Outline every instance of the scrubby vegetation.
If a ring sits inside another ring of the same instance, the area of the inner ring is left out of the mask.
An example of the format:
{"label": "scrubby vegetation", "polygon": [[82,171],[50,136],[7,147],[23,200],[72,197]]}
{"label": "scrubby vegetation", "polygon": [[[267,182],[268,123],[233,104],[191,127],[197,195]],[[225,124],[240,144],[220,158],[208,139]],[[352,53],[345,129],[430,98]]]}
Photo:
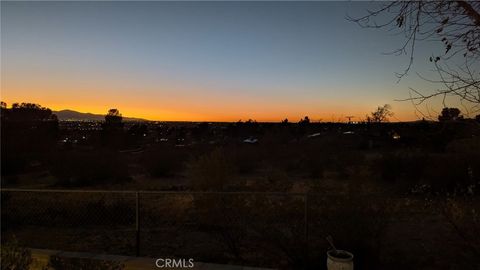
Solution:
{"label": "scrubby vegetation", "polygon": [[2,241],[1,252],[1,270],[26,270],[30,269],[30,264],[31,266],[33,260],[31,256],[31,252],[27,249],[23,247],[19,246],[18,242],[14,237],[13,240],[6,242]]}
{"label": "scrubby vegetation", "polygon": [[[476,269],[479,246],[475,236],[479,229],[480,128],[474,120],[457,118],[440,122],[384,123],[311,123],[307,117],[299,123],[259,123],[252,121],[233,123],[131,123],[123,121],[118,111],[111,111],[105,123],[60,122],[55,129],[55,117],[49,116],[45,127],[39,124],[29,129],[29,136],[52,134],[47,147],[28,146],[6,143],[24,130],[26,124],[15,126],[2,116],[2,142],[8,149],[2,152],[2,187],[69,188],[122,190],[166,190],[180,193],[154,194],[140,193],[138,198],[141,254],[147,256],[162,253],[178,256],[194,256],[196,260],[286,268],[323,268],[327,244],[324,236],[332,234],[338,246],[355,254],[356,269],[421,269],[427,263],[422,254],[450,264],[451,268]],[[73,193],[28,193],[2,192],[2,235],[8,240],[13,232],[25,243],[41,248],[108,251],[124,254],[135,254],[135,218],[137,201],[134,193]],[[33,226],[47,236],[56,233],[64,235],[63,240],[45,242],[42,237],[33,237],[27,230]],[[67,240],[80,231],[84,240],[80,243]],[[451,259],[462,255],[461,262]],[[34,144],[33,140],[24,140],[29,144]],[[155,239],[164,239],[161,245]]]}
{"label": "scrubby vegetation", "polygon": [[101,270],[122,270],[123,266],[121,263],[108,261],[91,259],[83,258],[68,258],[57,256],[51,256],[48,265],[42,270],[76,270],[80,269]]}

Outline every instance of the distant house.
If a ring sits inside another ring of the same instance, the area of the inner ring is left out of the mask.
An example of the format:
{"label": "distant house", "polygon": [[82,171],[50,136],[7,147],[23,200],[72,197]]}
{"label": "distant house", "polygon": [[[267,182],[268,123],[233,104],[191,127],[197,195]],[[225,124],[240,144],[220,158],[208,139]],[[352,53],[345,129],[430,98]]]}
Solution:
{"label": "distant house", "polygon": [[251,144],[255,144],[258,143],[258,139],[251,137],[248,138],[244,140],[243,139],[243,143]]}

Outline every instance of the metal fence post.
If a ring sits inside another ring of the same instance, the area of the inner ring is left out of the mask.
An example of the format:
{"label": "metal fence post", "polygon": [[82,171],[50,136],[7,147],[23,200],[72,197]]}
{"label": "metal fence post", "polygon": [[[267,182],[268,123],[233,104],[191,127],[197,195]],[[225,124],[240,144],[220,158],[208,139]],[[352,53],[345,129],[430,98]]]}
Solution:
{"label": "metal fence post", "polygon": [[135,219],[135,223],[136,241],[136,256],[138,257],[140,254],[140,238],[139,219],[139,192],[136,192],[135,195],[136,202],[135,207],[136,210],[135,211],[136,214]]}
{"label": "metal fence post", "polygon": [[305,250],[306,248],[305,257],[305,261],[306,267],[308,270],[309,264],[309,245],[308,232],[309,228],[308,223],[308,193],[304,193],[304,230],[305,236],[304,234],[305,240]]}

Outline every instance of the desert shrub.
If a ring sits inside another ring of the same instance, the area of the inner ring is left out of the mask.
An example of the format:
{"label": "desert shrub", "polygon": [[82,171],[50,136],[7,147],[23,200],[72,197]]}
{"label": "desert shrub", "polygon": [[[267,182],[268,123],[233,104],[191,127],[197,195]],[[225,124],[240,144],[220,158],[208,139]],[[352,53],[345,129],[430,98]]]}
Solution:
{"label": "desert shrub", "polygon": [[305,169],[309,176],[313,178],[323,178],[324,172],[327,166],[328,166],[326,162],[321,158],[308,158],[304,163]]}
{"label": "desert shrub", "polygon": [[480,177],[480,155],[476,153],[457,153],[427,154],[415,151],[403,151],[399,152],[387,152],[380,158],[373,160],[370,165],[370,170],[385,182],[397,184],[397,187],[404,191],[410,190],[415,186],[421,185],[427,187],[424,191],[439,192],[443,193],[450,192],[464,192],[473,188],[477,188]]}
{"label": "desert shrub", "polygon": [[345,178],[355,176],[356,172],[355,172],[363,163],[365,159],[365,155],[357,151],[341,151],[333,155],[333,159],[332,166],[338,174],[340,178]]}
{"label": "desert shrub", "polygon": [[477,194],[480,190],[480,152],[478,151],[480,148],[480,138],[476,137],[454,141],[447,146],[447,153],[450,155],[454,155],[461,156],[463,164],[466,164],[467,176],[468,180],[462,188],[465,192],[466,191],[471,194],[473,193]]}
{"label": "desert shrub", "polygon": [[287,191],[291,189],[293,181],[291,181],[289,176],[285,170],[281,168],[269,166],[267,166],[258,171],[258,175],[261,177],[256,177],[250,182],[248,186],[250,190],[257,191]]}
{"label": "desert shrub", "polygon": [[198,158],[191,161],[188,166],[188,175],[190,179],[192,188],[196,190],[222,190],[228,187],[231,183],[231,177],[233,176],[234,168],[233,162],[230,159],[225,153],[223,149],[219,148],[209,153],[203,155]]}
{"label": "desert shrub", "polygon": [[474,258],[469,264],[480,266],[480,265],[477,259],[480,254],[480,240],[478,237],[478,233],[480,230],[480,214],[477,209],[480,209],[480,199],[472,197],[473,198],[464,198],[448,197],[444,203],[440,204],[444,216],[448,222],[462,241],[465,247],[464,249],[466,254],[471,255],[467,258]]}
{"label": "desert shrub", "polygon": [[7,152],[6,150],[2,150],[1,157],[1,175],[4,176],[10,175],[18,173],[23,172],[27,166],[28,162],[26,155],[19,154],[12,152]]}
{"label": "desert shrub", "polygon": [[248,209],[245,196],[232,194],[195,194],[193,203],[195,212],[195,219],[198,223],[200,229],[208,233],[215,238],[219,240],[224,245],[226,253],[239,262],[243,260],[242,247],[246,234],[245,230],[247,219],[244,217],[248,214]]}
{"label": "desert shrub", "polygon": [[265,154],[264,165],[279,168],[287,172],[292,172],[300,170],[302,167],[302,151],[304,148],[300,145],[278,145],[276,146],[272,145],[268,145],[262,150]]}
{"label": "desert shrub", "polygon": [[307,246],[305,237],[304,208],[305,202],[303,196],[252,196],[248,203],[249,207],[250,220],[248,224],[248,228],[253,231],[258,238],[258,241],[268,248],[268,254],[264,254],[271,259],[274,266],[283,269],[305,269],[307,264]]}
{"label": "desert shrub", "polygon": [[455,154],[442,154],[429,157],[422,179],[422,183],[429,185],[432,192],[449,193],[459,191],[464,191],[468,186],[473,184],[470,164],[477,161],[468,160],[467,156]]}
{"label": "desert shrub", "polygon": [[261,137],[261,142],[263,145],[267,145],[275,147],[279,145],[286,144],[287,144],[295,138],[293,133],[292,135],[292,130],[287,126],[276,126],[269,128],[265,129],[264,133]]}
{"label": "desert shrub", "polygon": [[236,166],[237,171],[241,174],[247,174],[255,172],[260,166],[262,162],[263,158],[263,152],[261,148],[257,145],[244,145],[240,146],[234,147],[228,150],[231,157],[232,161]]}
{"label": "desert shrub", "polygon": [[262,177],[269,183],[273,185],[284,183],[288,182],[289,178],[287,173],[283,170],[280,168],[271,167],[267,167],[263,172]]}
{"label": "desert shrub", "polygon": [[98,270],[122,270],[124,267],[122,263],[116,262],[111,261],[99,260],[84,258],[68,258],[57,256],[50,256],[49,262],[47,266],[44,270],[77,270],[81,269]]}
{"label": "desert shrub", "polygon": [[324,173],[328,171],[337,173],[340,178],[345,178],[349,176],[350,171],[362,165],[364,161],[364,154],[359,151],[357,151],[348,143],[353,138],[342,136],[337,136],[325,135],[321,137],[312,138],[305,142],[299,143],[298,147],[302,158],[302,171],[307,173],[310,177],[317,178],[322,178]]}
{"label": "desert shrub", "polygon": [[380,179],[388,183],[397,183],[400,181],[407,186],[410,187],[418,182],[422,175],[425,167],[428,156],[424,154],[411,151],[413,152],[387,152],[383,154],[381,158],[373,160],[371,164],[371,170],[379,175]]}
{"label": "desert shrub", "polygon": [[58,152],[52,155],[50,159],[50,171],[57,179],[57,184],[63,186],[84,186],[105,183],[113,183],[126,181],[130,179],[126,163],[122,160],[119,153],[111,151],[80,152],[70,151],[65,152]]}
{"label": "desert shrub", "polygon": [[452,153],[458,153],[473,154],[477,153],[480,148],[480,138],[476,137],[471,138],[454,140],[446,146],[446,151]]}
{"label": "desert shrub", "polygon": [[306,173],[313,178],[323,178],[323,174],[326,169],[331,166],[332,160],[332,154],[324,151],[320,149],[313,147],[306,147],[303,154],[302,165],[302,170]]}
{"label": "desert shrub", "polygon": [[474,155],[470,155],[468,156],[468,160],[470,161],[468,170],[468,174],[470,178],[473,183],[473,187],[476,193],[474,194],[479,194],[480,190],[480,154],[476,154]]}
{"label": "desert shrub", "polygon": [[383,154],[381,158],[372,162],[372,170],[379,173],[381,180],[388,182],[394,183],[400,176],[404,171],[404,164],[402,163],[403,159],[394,153],[389,152],[384,154]]}
{"label": "desert shrub", "polygon": [[30,250],[19,246],[17,241],[15,238],[11,241],[6,243],[2,243],[1,250],[1,270],[26,270],[30,269],[30,264],[32,263],[32,259]]}
{"label": "desert shrub", "polygon": [[171,145],[165,145],[163,146],[158,146],[152,149],[147,150],[142,157],[142,162],[150,175],[154,177],[162,177],[171,176],[183,171],[185,163],[188,158],[188,153],[185,148],[175,147]]}
{"label": "desert shrub", "polygon": [[303,214],[304,202],[302,196],[281,196],[261,194],[246,195],[242,194],[195,194],[193,204],[196,215],[194,219],[202,231],[209,233],[211,239],[218,239],[224,246],[225,254],[233,259],[234,263],[245,263],[245,260],[251,259],[256,256],[255,263],[259,264],[267,262],[271,266],[281,266],[291,268],[305,266],[305,250]]}

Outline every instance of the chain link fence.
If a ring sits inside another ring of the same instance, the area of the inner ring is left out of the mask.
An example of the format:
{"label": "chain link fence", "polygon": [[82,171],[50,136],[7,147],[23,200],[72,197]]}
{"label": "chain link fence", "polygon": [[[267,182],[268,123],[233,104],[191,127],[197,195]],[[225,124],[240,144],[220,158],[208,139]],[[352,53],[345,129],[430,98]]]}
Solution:
{"label": "chain link fence", "polygon": [[[44,190],[1,189],[2,242],[15,237],[20,243],[28,247],[72,251],[155,257],[193,258],[197,261],[238,264],[269,267],[305,269],[309,267],[324,267],[326,246],[325,235],[333,235],[338,246],[354,252],[357,264],[376,268],[382,264],[403,265],[397,261],[402,256],[408,256],[410,252],[425,253],[429,247],[431,253],[446,259],[454,255],[468,243],[460,238],[445,214],[445,208],[439,201],[402,197],[339,195],[267,192],[205,192]],[[404,259],[406,265],[424,263],[421,255],[419,260],[410,254],[412,262]],[[479,201],[464,203],[463,208],[475,210],[479,205]],[[447,242],[457,244],[441,250],[438,246]],[[469,229],[465,229],[463,238],[469,239]]]}

